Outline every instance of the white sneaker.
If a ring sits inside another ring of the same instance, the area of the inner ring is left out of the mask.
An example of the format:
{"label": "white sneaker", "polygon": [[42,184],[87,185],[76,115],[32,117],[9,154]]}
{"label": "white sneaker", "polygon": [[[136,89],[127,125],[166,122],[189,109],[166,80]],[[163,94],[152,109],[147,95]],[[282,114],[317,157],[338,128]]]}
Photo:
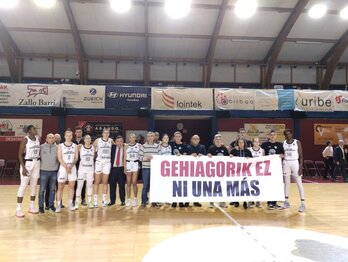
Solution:
{"label": "white sneaker", "polygon": [[98,208],[98,202],[94,202],[94,208]]}
{"label": "white sneaker", "polygon": [[134,198],[133,203],[133,207],[136,207],[138,204],[138,199],[136,198]]}
{"label": "white sneaker", "polygon": [[210,202],[210,203],[209,207],[212,208],[214,208],[214,202]]}
{"label": "white sneaker", "polygon": [[305,212],[306,208],[304,203],[301,203],[301,205],[298,211],[298,212],[303,213],[301,212]]}
{"label": "white sneaker", "polygon": [[23,210],[16,210],[16,217],[23,218],[25,216],[23,212],[21,211]]}
{"label": "white sneaker", "polygon": [[128,199],[126,201],[126,205],[125,203],[126,207],[130,207],[131,201],[132,200]]}
{"label": "white sneaker", "polygon": [[282,209],[286,209],[290,208],[290,205],[288,201],[285,201],[282,207]]}
{"label": "white sneaker", "polygon": [[88,208],[90,209],[94,208],[94,207],[91,201],[89,202],[88,203]]}
{"label": "white sneaker", "polygon": [[108,207],[108,203],[106,201],[104,202],[103,200],[102,206],[104,207]]}
{"label": "white sneaker", "polygon": [[29,209],[29,213],[36,214],[40,213],[38,211],[38,210],[33,207],[30,207]]}
{"label": "white sneaker", "polygon": [[55,213],[59,213],[62,212],[61,207],[59,204],[56,208]]}
{"label": "white sneaker", "polygon": [[74,205],[75,210],[78,210],[80,205],[79,203],[75,202],[75,207]]}
{"label": "white sneaker", "polygon": [[68,209],[70,210],[68,211],[75,211],[76,210],[74,205],[72,204],[70,204]]}

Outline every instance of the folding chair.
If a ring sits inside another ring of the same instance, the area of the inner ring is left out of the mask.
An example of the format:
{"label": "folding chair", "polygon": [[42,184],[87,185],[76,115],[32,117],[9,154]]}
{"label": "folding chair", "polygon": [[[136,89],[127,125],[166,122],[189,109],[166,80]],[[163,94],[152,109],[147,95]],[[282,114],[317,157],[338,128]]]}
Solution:
{"label": "folding chair", "polygon": [[304,160],[304,166],[306,174],[306,176],[317,176],[318,174],[318,172],[316,166],[315,166],[313,161],[311,160]]}
{"label": "folding chair", "polygon": [[324,161],[317,160],[315,161],[314,162],[314,163],[317,169],[318,173],[319,176],[323,177],[325,174],[324,175],[325,167]]}
{"label": "folding chair", "polygon": [[3,169],[1,178],[2,184],[6,178],[7,179],[11,181],[15,180],[16,174],[18,173],[19,169],[19,161],[17,160],[7,160]]}

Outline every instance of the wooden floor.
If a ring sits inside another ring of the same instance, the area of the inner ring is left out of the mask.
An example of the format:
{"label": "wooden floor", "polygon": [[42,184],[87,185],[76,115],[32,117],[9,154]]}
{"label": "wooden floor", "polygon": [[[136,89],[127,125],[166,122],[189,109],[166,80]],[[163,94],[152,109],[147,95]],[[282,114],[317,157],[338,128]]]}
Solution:
{"label": "wooden floor", "polygon": [[[163,240],[180,233],[198,229],[220,226],[233,225],[221,211],[209,209],[206,203],[203,208],[173,209],[166,205],[160,209],[148,208],[141,210],[137,208],[125,208],[118,205],[110,208],[87,209],[83,208],[75,212],[69,212],[65,210],[59,214],[49,212],[37,215],[26,214],[24,219],[15,218],[16,196],[18,186],[0,186],[0,261],[107,261],[136,262],[140,261],[150,248]],[[275,226],[309,230],[348,237],[348,184],[305,184],[307,210],[306,214],[298,214],[297,209],[299,204],[296,186],[292,183],[290,201],[292,207],[288,210],[268,210],[267,208],[246,210],[229,207],[226,211],[242,225],[263,226]],[[24,210],[27,211],[29,200],[27,191],[24,201]]]}

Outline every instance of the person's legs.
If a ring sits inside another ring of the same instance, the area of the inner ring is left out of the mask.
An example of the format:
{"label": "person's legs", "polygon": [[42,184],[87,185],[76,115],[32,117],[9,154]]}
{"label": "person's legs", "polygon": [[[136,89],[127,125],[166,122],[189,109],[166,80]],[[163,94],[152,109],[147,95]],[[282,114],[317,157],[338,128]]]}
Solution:
{"label": "person's legs", "polygon": [[17,194],[17,201],[16,216],[19,217],[24,217],[24,213],[22,211],[22,203],[24,194],[27,187],[29,183],[30,179],[28,176],[23,176],[22,173],[22,168],[21,171],[21,180],[19,188]]}
{"label": "person's legs", "polygon": [[52,171],[49,180],[49,187],[47,187],[46,192],[48,188],[49,190],[49,198],[48,207],[54,211],[55,210],[54,205],[55,196],[56,192],[56,185],[57,177],[57,173],[56,171]]}
{"label": "person's legs", "polygon": [[146,168],[143,168],[142,173],[143,184],[142,195],[142,206],[144,207],[146,206],[147,198],[147,194],[150,182],[150,169]]}
{"label": "person's legs", "polygon": [[284,183],[285,201],[283,207],[284,208],[289,208],[290,206],[288,201],[289,195],[290,186],[291,180],[291,169],[289,161],[284,161],[283,164],[283,173]]}
{"label": "person's legs", "polygon": [[75,209],[73,205],[73,199],[75,191],[75,188],[76,180],[71,180],[73,181],[69,181],[69,193],[68,198],[69,210],[74,211],[72,210],[76,210]]}
{"label": "person's legs", "polygon": [[39,209],[41,213],[44,209],[45,196],[45,192],[47,189],[48,182],[49,180],[49,176],[48,172],[41,170],[40,173],[40,181],[39,198]]}
{"label": "person's legs", "polygon": [[347,176],[345,167],[346,163],[344,162],[340,164],[340,168],[342,176],[343,176],[344,181],[347,181]]}
{"label": "person's legs", "polygon": [[324,167],[325,165],[323,177],[325,179],[327,179],[328,174],[330,169],[329,158],[324,158]]}
{"label": "person's legs", "polygon": [[111,171],[109,178],[110,190],[110,205],[112,205],[116,203],[116,189],[117,185],[116,172],[116,168],[112,168]]}
{"label": "person's legs", "polygon": [[134,172],[132,172],[132,183],[134,198],[134,204],[137,204],[138,192],[138,187],[137,183],[138,177],[138,171]]}
{"label": "person's legs", "polygon": [[124,173],[124,168],[122,167],[123,168],[118,168],[117,173],[117,182],[119,186],[119,196],[122,204],[126,203],[125,202],[125,193],[126,175]]}

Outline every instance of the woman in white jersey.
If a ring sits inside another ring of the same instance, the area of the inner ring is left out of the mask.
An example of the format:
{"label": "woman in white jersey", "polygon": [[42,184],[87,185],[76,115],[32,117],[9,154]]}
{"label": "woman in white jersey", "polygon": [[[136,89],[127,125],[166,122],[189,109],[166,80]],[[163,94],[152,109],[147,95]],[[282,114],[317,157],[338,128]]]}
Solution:
{"label": "woman in white jersey", "polygon": [[160,155],[172,155],[172,149],[170,144],[169,143],[169,138],[168,134],[163,134],[162,139],[162,141],[160,145]]}
{"label": "woman in white jersey", "polygon": [[283,144],[284,152],[283,168],[285,189],[285,200],[283,208],[290,208],[289,199],[289,192],[290,188],[291,176],[292,175],[297,185],[301,199],[301,203],[300,207],[298,211],[301,212],[305,212],[304,194],[304,190],[302,182],[303,158],[301,142],[293,138],[293,132],[289,129],[284,129],[284,135],[286,139]]}
{"label": "woman in white jersey", "polygon": [[129,136],[129,143],[125,145],[124,149],[126,153],[124,155],[125,168],[126,180],[127,178],[126,185],[126,192],[127,198],[126,203],[126,207],[129,207],[131,204],[131,188],[133,187],[134,200],[133,201],[133,207],[136,207],[138,204],[138,188],[137,183],[139,167],[139,151],[141,146],[140,144],[136,142],[136,136],[133,132]]}
{"label": "woman in white jersey", "polygon": [[40,174],[40,142],[38,137],[36,128],[32,124],[27,127],[28,136],[24,137],[20,144],[18,156],[20,163],[20,167],[21,181],[19,189],[17,195],[17,200],[16,217],[25,217],[21,207],[25,191],[30,181],[31,192],[30,193],[30,204],[29,213],[36,214],[39,212],[34,208],[34,204],[36,195],[36,187]]}
{"label": "woman in white jersey", "polygon": [[95,172],[94,195],[94,207],[97,208],[98,206],[98,197],[99,185],[102,181],[102,206],[107,208],[108,204],[106,198],[108,191],[108,186],[109,176],[111,168],[111,148],[114,142],[110,137],[109,139],[110,133],[110,128],[103,128],[102,138],[95,139],[94,144],[93,144],[97,154],[95,165]]}
{"label": "woman in white jersey", "polygon": [[61,205],[64,187],[66,181],[68,181],[69,189],[68,201],[69,205],[69,210],[74,212],[75,208],[73,204],[74,189],[77,178],[77,174],[76,163],[78,160],[78,146],[72,142],[73,134],[71,130],[67,129],[64,135],[65,140],[64,143],[59,144],[58,149],[58,159],[60,166],[58,172],[58,179],[57,204],[56,213],[61,213]]}
{"label": "woman in white jersey", "polygon": [[[265,154],[265,152],[263,148],[261,148],[260,144],[259,139],[258,137],[254,137],[253,141],[252,139],[253,146],[249,148],[248,148],[251,153],[253,158],[258,157],[264,156]],[[261,208],[261,204],[260,201],[256,201],[256,207]],[[255,202],[249,202],[248,205],[248,207],[253,207],[253,203]]]}
{"label": "woman in white jersey", "polygon": [[79,144],[79,150],[80,162],[78,170],[78,183],[77,187],[76,194],[75,208],[78,209],[80,204],[81,194],[84,183],[84,181],[88,181],[87,182],[88,207],[93,209],[92,198],[93,189],[94,173],[94,162],[95,152],[94,147],[91,143],[91,139],[90,135],[85,135],[83,141],[84,139],[84,144]]}

